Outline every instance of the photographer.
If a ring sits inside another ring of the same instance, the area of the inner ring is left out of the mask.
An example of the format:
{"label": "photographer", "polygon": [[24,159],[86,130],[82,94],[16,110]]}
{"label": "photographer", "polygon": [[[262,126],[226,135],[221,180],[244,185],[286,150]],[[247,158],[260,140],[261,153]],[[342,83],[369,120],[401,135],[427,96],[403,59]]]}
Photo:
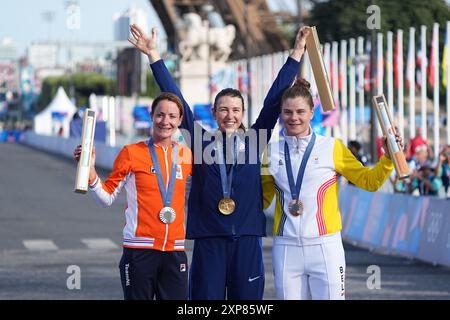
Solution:
{"label": "photographer", "polygon": [[419,168],[419,169],[414,171],[412,175],[412,185],[411,183],[412,192],[411,193],[415,195],[424,195],[437,196],[440,188],[442,184],[441,180],[438,176],[434,174],[434,170],[429,163],[426,163]]}
{"label": "photographer", "polygon": [[438,165],[436,166],[435,175],[438,178],[440,178],[444,187],[445,194],[447,199],[450,199],[450,187],[449,189],[450,181],[450,146],[448,145],[443,147],[443,149],[440,154],[439,157]]}

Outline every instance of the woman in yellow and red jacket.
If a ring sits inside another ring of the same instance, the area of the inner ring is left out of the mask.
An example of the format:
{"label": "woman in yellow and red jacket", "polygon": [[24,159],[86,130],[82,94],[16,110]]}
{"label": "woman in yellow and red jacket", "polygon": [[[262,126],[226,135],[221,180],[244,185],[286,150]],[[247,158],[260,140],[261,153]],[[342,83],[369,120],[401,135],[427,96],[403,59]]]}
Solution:
{"label": "woman in yellow and red jacket", "polygon": [[[307,81],[300,79],[290,88],[286,90],[282,98],[281,116],[284,124],[285,137],[269,145],[268,160],[268,167],[263,169],[262,181],[265,212],[274,216],[274,234],[272,256],[276,294],[279,299],[334,299],[345,299],[345,257],[340,232],[342,225],[338,202],[338,174],[343,176],[358,187],[373,192],[379,189],[389,176],[394,166],[387,154],[372,168],[364,167],[340,140],[315,134],[310,126],[310,122],[314,114],[314,105]],[[397,134],[397,139],[401,144],[401,139]],[[385,148],[386,139],[382,139]]]}

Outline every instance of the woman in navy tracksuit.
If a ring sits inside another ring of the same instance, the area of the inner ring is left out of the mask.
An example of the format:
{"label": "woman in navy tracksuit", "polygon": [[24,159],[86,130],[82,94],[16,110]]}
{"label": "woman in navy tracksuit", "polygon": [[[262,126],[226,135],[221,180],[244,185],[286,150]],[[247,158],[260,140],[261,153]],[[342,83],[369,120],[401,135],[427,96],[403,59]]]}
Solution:
{"label": "woman in navy tracksuit", "polygon": [[[310,29],[306,27],[299,30],[293,51],[280,71],[267,96],[259,116],[251,128],[257,136],[257,141],[243,138],[235,141],[236,131],[241,127],[244,113],[244,101],[239,91],[232,89],[222,90],[216,97],[212,111],[219,128],[219,133],[208,133],[196,123],[191,110],[160,57],[156,47],[157,39],[156,28],[153,28],[150,39],[137,25],[132,25],[130,29],[134,39],[130,39],[131,43],[149,57],[154,76],[162,92],[170,92],[175,94],[184,102],[184,116],[180,128],[188,130],[194,157],[192,184],[189,200],[186,238],[195,239],[190,276],[190,298],[195,300],[202,299],[262,299],[264,291],[264,271],[261,238],[266,235],[266,221],[262,206],[262,190],[260,174],[260,155],[266,146],[280,113],[281,98],[284,90],[291,86],[299,70],[299,63],[305,48],[305,38]],[[214,163],[196,158],[199,154],[203,156],[210,154],[213,158],[222,155],[227,164],[221,168],[218,161]],[[223,198],[233,199],[234,210],[226,207],[219,210],[219,204]],[[264,130],[268,132],[264,138],[258,136]],[[257,152],[257,159],[252,158],[252,152]],[[209,134],[216,138],[203,138]],[[224,194],[224,188],[228,190],[228,194]],[[236,156],[241,160],[236,163]],[[226,184],[228,178],[231,184]]]}

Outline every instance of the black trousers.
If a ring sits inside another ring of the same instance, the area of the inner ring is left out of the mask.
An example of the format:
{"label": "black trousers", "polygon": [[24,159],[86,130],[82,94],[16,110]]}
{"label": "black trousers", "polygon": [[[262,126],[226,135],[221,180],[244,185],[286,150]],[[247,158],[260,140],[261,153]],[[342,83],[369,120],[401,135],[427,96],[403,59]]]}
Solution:
{"label": "black trousers", "polygon": [[185,251],[175,251],[165,252],[149,249],[136,249],[124,248],[122,257],[119,266],[123,291],[125,300],[163,300],[187,300],[188,296],[188,272],[187,257]]}

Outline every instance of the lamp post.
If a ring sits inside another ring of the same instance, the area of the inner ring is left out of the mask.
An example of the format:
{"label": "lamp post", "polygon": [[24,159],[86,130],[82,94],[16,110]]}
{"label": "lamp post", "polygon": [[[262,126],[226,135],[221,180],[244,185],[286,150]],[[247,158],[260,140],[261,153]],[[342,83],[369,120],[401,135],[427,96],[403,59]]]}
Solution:
{"label": "lamp post", "polygon": [[303,26],[303,1],[301,0],[297,0],[297,18],[299,26],[299,27]]}
{"label": "lamp post", "polygon": [[250,27],[249,8],[250,0],[245,0],[245,10],[244,15],[246,32],[245,37],[246,59],[247,86],[247,105],[248,109],[247,113],[248,125],[250,127],[252,120],[252,96],[251,92],[252,88],[251,73],[250,60],[251,56],[250,39]]}
{"label": "lamp post", "polygon": [[55,12],[53,11],[45,11],[44,13],[43,11],[41,15],[43,20],[47,23],[48,23],[48,42],[50,42],[51,38],[51,32],[52,22],[54,21],[55,17]]}
{"label": "lamp post", "polygon": [[208,2],[203,5],[202,7],[202,11],[204,12],[206,19],[205,18],[206,29],[207,57],[207,65],[208,87],[208,102],[211,107],[212,107],[212,75],[211,54],[210,29],[211,28],[209,19],[209,15],[214,9],[213,5],[211,5],[208,0]]}
{"label": "lamp post", "polygon": [[67,52],[67,63],[70,77],[69,78],[70,85],[69,90],[69,95],[71,99],[74,104],[76,103],[75,88],[72,76],[74,72],[75,66],[73,62],[73,53],[72,51],[75,40],[75,32],[81,29],[81,15],[80,6],[77,0],[68,0],[65,2],[66,12],[66,27],[69,31],[71,40],[72,43],[68,45]]}

